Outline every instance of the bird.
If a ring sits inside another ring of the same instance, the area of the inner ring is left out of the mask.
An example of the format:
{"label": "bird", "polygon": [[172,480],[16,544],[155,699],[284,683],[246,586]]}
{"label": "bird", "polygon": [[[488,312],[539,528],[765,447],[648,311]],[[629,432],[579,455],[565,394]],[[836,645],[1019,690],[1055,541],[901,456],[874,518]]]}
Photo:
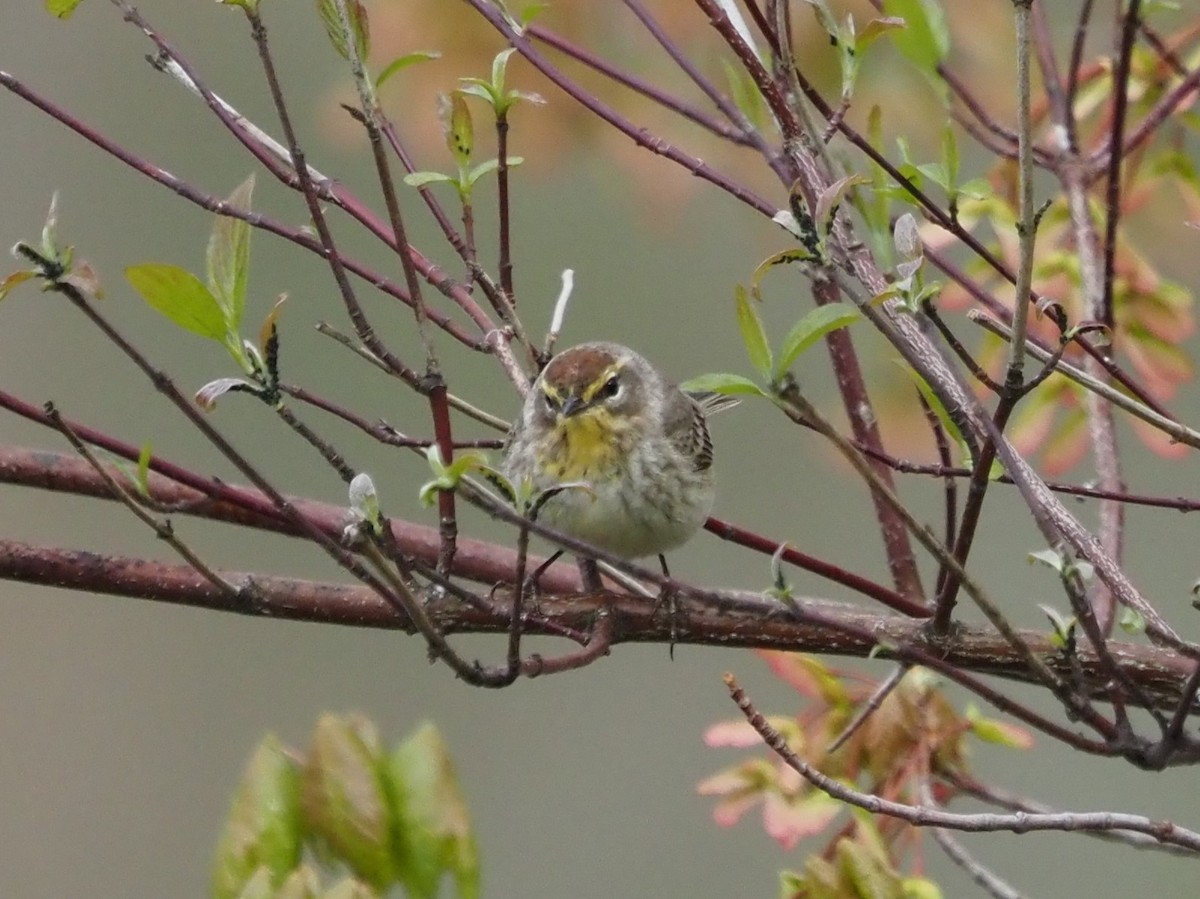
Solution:
{"label": "bird", "polygon": [[687,542],[706,521],[715,498],[714,455],[706,416],[736,403],[735,399],[717,394],[685,392],[669,380],[646,358],[623,344],[592,341],[561,351],[548,362],[533,383],[506,443],[504,471],[513,485],[526,484],[532,497],[548,494],[537,510],[537,520],[615,556],[629,560],[656,554],[667,576],[665,553]]}

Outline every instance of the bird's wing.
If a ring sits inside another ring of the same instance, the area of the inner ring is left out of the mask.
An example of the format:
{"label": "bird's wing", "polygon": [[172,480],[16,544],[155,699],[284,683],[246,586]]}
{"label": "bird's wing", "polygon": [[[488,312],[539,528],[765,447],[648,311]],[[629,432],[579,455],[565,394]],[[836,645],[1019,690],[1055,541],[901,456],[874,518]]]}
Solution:
{"label": "bird's wing", "polygon": [[707,391],[684,391],[695,402],[706,415],[714,414],[728,409],[738,405],[741,401],[738,397]]}
{"label": "bird's wing", "polygon": [[668,407],[665,422],[665,430],[682,454],[693,459],[693,466],[695,471],[706,471],[711,467],[713,460],[713,448],[708,428],[705,419],[704,400],[675,389],[668,398]]}

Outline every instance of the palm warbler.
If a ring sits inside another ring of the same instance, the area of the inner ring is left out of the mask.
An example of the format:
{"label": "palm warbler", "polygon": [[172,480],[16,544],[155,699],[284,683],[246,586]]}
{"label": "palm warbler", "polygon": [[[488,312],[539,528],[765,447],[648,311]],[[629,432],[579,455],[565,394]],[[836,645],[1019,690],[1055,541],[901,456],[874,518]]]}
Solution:
{"label": "palm warbler", "polygon": [[586,343],[564,351],[550,361],[531,388],[508,440],[505,471],[516,485],[528,480],[535,492],[572,483],[546,500],[538,514],[540,521],[625,559],[663,553],[686,542],[706,520],[714,500],[713,452],[705,414],[734,403],[724,396],[687,394],[665,379],[643,356],[616,343]]}

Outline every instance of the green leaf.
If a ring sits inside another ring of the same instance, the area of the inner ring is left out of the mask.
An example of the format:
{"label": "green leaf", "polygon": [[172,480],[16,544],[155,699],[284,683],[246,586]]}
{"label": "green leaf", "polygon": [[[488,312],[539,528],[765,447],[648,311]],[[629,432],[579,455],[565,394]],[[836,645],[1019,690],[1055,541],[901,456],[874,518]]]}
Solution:
{"label": "green leaf", "polygon": [[441,53],[436,51],[414,51],[396,58],[379,73],[375,80],[375,84],[378,89],[397,72],[421,62],[437,59],[441,58]]}
{"label": "green leaf", "polygon": [[419,188],[432,183],[457,182],[456,178],[439,172],[429,171],[412,172],[405,176],[403,180],[406,185]]}
{"label": "green leaf", "polygon": [[[752,273],[751,280],[751,293],[756,298],[761,298],[761,283],[770,270],[779,265],[812,260],[814,255],[805,248],[790,248],[776,253],[761,262]],[[789,211],[776,216],[776,220],[785,215],[795,221],[794,217]],[[798,230],[794,232],[799,236]]]}
{"label": "green leaf", "polygon": [[442,463],[440,451],[436,445],[430,445],[426,452],[427,459],[435,475],[434,479],[422,485],[419,492],[419,500],[426,506],[432,505],[438,492],[445,490],[452,491],[456,489],[461,478],[470,471],[486,467],[486,460],[482,454],[475,452],[468,452],[456,457],[450,465]]}
{"label": "green leaf", "polygon": [[525,5],[521,8],[517,18],[518,31],[523,33],[524,31],[533,20],[546,10],[550,8],[550,4],[546,2],[536,2]]}
{"label": "green leaf", "polygon": [[135,482],[140,495],[147,498],[150,496],[149,483],[148,479],[152,457],[152,444],[148,442],[141,447],[138,459],[137,465]]}
{"label": "green leaf", "polygon": [[1120,614],[1118,623],[1122,630],[1131,635],[1139,635],[1145,631],[1146,623],[1144,616],[1135,609],[1125,607]]}
{"label": "green leaf", "polygon": [[129,267],[124,271],[127,279],[149,305],[158,310],[177,325],[203,337],[223,342],[226,336],[226,322],[220,304],[205,285],[193,274],[177,266],[163,263],[144,263]]}
{"label": "green leaf", "polygon": [[322,895],[319,878],[316,872],[311,866],[304,864],[294,870],[273,895],[270,899],[319,899]]}
{"label": "green leaf", "polygon": [[847,13],[845,25],[842,29],[835,29],[831,36],[832,41],[836,48],[841,76],[841,100],[845,105],[851,101],[862,59],[858,51],[857,36],[855,32],[855,22],[851,13]]}
{"label": "green leaf", "polygon": [[[349,47],[338,6],[338,0],[317,0],[320,16],[331,45],[343,59],[350,59]],[[344,0],[349,20],[357,58],[365,63],[369,53],[370,43],[369,19],[366,8],[359,0]]]}
{"label": "green leaf", "polygon": [[[496,170],[499,168],[499,159],[489,159],[470,170],[466,179],[467,186],[473,186],[479,178]],[[520,165],[524,162],[523,157],[509,157],[506,161],[507,166],[510,168]]]}
{"label": "green leaf", "polygon": [[857,36],[856,48],[859,52],[871,43],[888,32],[905,27],[905,21],[897,16],[870,19]]}
{"label": "green leaf", "polygon": [[802,891],[807,888],[807,881],[798,874],[792,871],[782,870],[779,874],[780,891],[779,895],[781,899],[791,899],[798,894],[803,895]]}
{"label": "green leaf", "polygon": [[352,480],[348,489],[349,505],[354,516],[369,525],[375,533],[379,533],[382,524],[380,508],[376,489],[370,476],[363,472],[359,472]]}
{"label": "green leaf", "polygon": [[432,899],[438,895],[440,882],[445,873],[453,874],[460,899],[477,899],[480,890],[478,852],[467,808],[444,740],[433,723],[423,723],[391,756],[386,766],[395,802],[392,810],[398,821],[397,869],[409,895],[421,899]]}
{"label": "green leaf", "polygon": [[1028,561],[1032,564],[1036,562],[1050,568],[1060,575],[1064,575],[1066,564],[1063,555],[1058,549],[1051,548],[1041,550],[1028,553]]}
{"label": "green leaf", "polygon": [[900,899],[899,876],[884,857],[868,845],[845,838],[838,842],[835,853],[842,873],[849,881],[854,891],[848,894],[868,899]]}
{"label": "green leaf", "polygon": [[46,0],[46,10],[56,17],[64,20],[69,18],[74,12],[82,0]]}
{"label": "green leaf", "polygon": [[262,870],[266,870],[268,884],[276,887],[300,861],[302,845],[299,811],[299,774],[285,747],[272,735],[267,735],[259,745],[247,765],[234,797],[215,855],[212,879],[212,896],[216,899],[233,899],[244,894],[249,881],[260,879]]}
{"label": "green leaf", "polygon": [[907,263],[921,258],[923,254],[923,244],[915,218],[911,213],[906,212],[897,219],[893,232],[893,244],[899,258]]}
{"label": "green leaf", "polygon": [[277,298],[271,309],[268,313],[259,329],[259,348],[264,354],[268,352],[268,348],[272,341],[278,340],[278,321],[287,299],[287,293],[281,293]]}
{"label": "green leaf", "polygon": [[263,865],[249,878],[241,890],[236,895],[236,899],[275,899],[275,892],[270,870]]}
{"label": "green leaf", "polygon": [[942,163],[948,183],[947,191],[952,195],[956,194],[958,189],[957,185],[960,168],[960,161],[955,131],[952,121],[948,120],[944,128],[942,138]]}
{"label": "green leaf", "polygon": [[[891,268],[890,214],[890,204],[887,196],[881,189],[890,185],[890,177],[882,167],[872,161],[870,165],[872,190],[857,193],[859,210],[866,221],[879,263],[883,268]],[[872,146],[883,146],[881,107],[874,104],[868,113],[867,137]]]}
{"label": "green leaf", "polygon": [[[812,854],[805,861],[805,874],[803,882],[808,891],[806,898],[811,897],[815,899],[838,899],[851,895],[842,883],[837,867],[819,855]],[[789,894],[785,899],[794,899]]]}
{"label": "green leaf", "polygon": [[963,449],[964,457],[969,457],[970,453],[959,429],[936,394],[920,374],[907,366],[901,366],[909,374],[922,397],[934,412],[943,428],[956,442]]}
{"label": "green leaf", "polygon": [[769,396],[757,383],[750,379],[740,375],[729,373],[708,373],[690,379],[679,385],[682,390],[695,393],[710,392],[725,395],[746,395]]}
{"label": "green leaf", "polygon": [[314,732],[301,777],[301,807],[305,823],[312,834],[319,838],[332,854],[360,878],[382,892],[397,881],[392,848],[392,835],[395,824],[391,798],[377,736],[368,721],[358,717],[325,714],[320,718]]}
{"label": "green leaf", "polygon": [[736,314],[743,341],[751,364],[763,379],[769,378],[772,371],[772,353],[767,340],[765,329],[757,308],[747,294],[745,288],[739,284],[735,289]]}
{"label": "green leaf", "polygon": [[[251,227],[246,220],[219,214],[210,235],[206,256],[208,287],[224,312],[226,332],[237,334],[244,311],[248,270]],[[230,207],[250,212],[255,177],[251,175],[236,188],[225,201]]]}
{"label": "green leaf", "polygon": [[809,0],[814,15],[818,23],[832,41],[839,41],[841,37],[837,22],[830,9],[827,0]]}
{"label": "green leaf", "polygon": [[37,277],[37,272],[30,270],[18,270],[5,277],[0,283],[0,300],[3,300],[14,288],[27,281]]}
{"label": "green leaf", "polygon": [[503,98],[505,94],[506,69],[509,59],[516,50],[514,46],[499,52],[493,59],[491,74],[491,86],[497,97]]}
{"label": "green leaf", "polygon": [[843,177],[826,188],[818,199],[813,217],[819,226],[824,228],[827,234],[832,225],[832,219],[847,192],[856,185],[870,183],[870,179],[862,175],[855,174]]}
{"label": "green leaf", "polygon": [[62,261],[64,268],[69,268],[69,259],[65,259],[59,249],[57,232],[58,228],[58,217],[57,206],[59,195],[56,190],[52,195],[47,215],[42,231],[41,255],[45,258],[52,261]]}
{"label": "green leaf", "polygon": [[765,121],[765,102],[760,91],[750,75],[742,67],[734,65],[722,56],[720,62],[725,75],[729,91],[736,107],[754,128],[761,129]]}
{"label": "green leaf", "polygon": [[973,703],[968,703],[965,709],[965,718],[970,723],[973,734],[983,741],[1012,748],[1027,749],[1031,747],[1033,742],[1031,734],[1027,730],[1010,724],[985,717]]}
{"label": "green leaf", "polygon": [[935,76],[937,66],[945,59],[950,47],[949,35],[943,12],[937,0],[884,0],[883,7],[887,15],[903,17],[906,28],[893,33],[893,38],[899,51],[926,75]]}
{"label": "green leaf", "polygon": [[449,96],[445,114],[444,125],[447,146],[460,170],[466,170],[469,165],[473,147],[473,124],[469,108],[461,91],[454,91]]}
{"label": "green leaf", "polygon": [[1050,642],[1059,649],[1066,649],[1073,640],[1077,622],[1075,618],[1067,619],[1053,607],[1045,604],[1039,604],[1039,607],[1051,622],[1053,630]]}
{"label": "green leaf", "polygon": [[951,188],[948,173],[943,163],[939,162],[917,164],[916,169],[932,182],[943,188],[947,193],[951,193]]}
{"label": "green leaf", "polygon": [[936,883],[925,878],[912,877],[902,879],[901,886],[904,899],[942,899],[942,892]]}
{"label": "green leaf", "polygon": [[458,88],[458,92],[464,95],[474,96],[483,100],[491,106],[495,107],[497,103],[496,97],[490,84],[482,79],[474,78],[460,78],[463,86]]}
{"label": "green leaf", "polygon": [[985,178],[975,178],[967,181],[958,186],[957,191],[958,195],[974,200],[985,200],[991,198],[994,194],[994,190],[991,184]]}
{"label": "green leaf", "polygon": [[346,878],[324,893],[321,899],[379,899],[379,894],[368,886],[352,878]]}
{"label": "green leaf", "polygon": [[854,307],[845,303],[835,302],[812,309],[790,330],[784,340],[774,377],[776,381],[790,369],[798,357],[823,336],[839,328],[848,326],[861,318],[861,313]]}

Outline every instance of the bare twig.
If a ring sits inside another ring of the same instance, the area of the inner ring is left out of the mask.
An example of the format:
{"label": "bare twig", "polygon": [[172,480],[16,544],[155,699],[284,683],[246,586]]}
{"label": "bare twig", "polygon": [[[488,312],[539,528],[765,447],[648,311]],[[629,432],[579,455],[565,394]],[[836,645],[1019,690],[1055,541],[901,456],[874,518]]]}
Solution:
{"label": "bare twig", "polygon": [[[950,859],[968,874],[971,879],[995,899],[1023,899],[1023,895],[992,871],[972,856],[945,828],[934,827],[930,829],[934,839]],[[940,810],[935,800],[927,777],[920,777],[918,781],[918,796],[922,805],[931,809]]]}
{"label": "bare twig", "polygon": [[1099,831],[1130,830],[1148,834],[1160,842],[1171,843],[1200,852],[1200,834],[1180,827],[1168,821],[1156,821],[1144,816],[1109,812],[1066,812],[1054,814],[1019,813],[1006,815],[992,813],[962,814],[889,800],[857,790],[821,773],[792,750],[783,736],[770,725],[751,703],[733,677],[727,674],[725,680],[731,696],[748,721],[764,741],[781,759],[818,789],[834,798],[873,813],[897,818],[916,826],[930,826],[970,832]]}

